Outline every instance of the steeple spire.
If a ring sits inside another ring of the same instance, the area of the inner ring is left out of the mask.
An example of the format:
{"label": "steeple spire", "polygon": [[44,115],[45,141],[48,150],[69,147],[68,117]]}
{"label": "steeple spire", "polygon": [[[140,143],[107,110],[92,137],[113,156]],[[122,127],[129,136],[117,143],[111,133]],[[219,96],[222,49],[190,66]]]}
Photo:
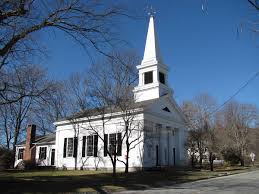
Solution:
{"label": "steeple spire", "polygon": [[142,62],[142,64],[146,62],[154,61],[155,62],[159,63],[163,63],[162,58],[160,52],[159,44],[158,41],[155,27],[154,18],[154,14],[150,14],[150,17],[148,29],[146,40],[144,55]]}

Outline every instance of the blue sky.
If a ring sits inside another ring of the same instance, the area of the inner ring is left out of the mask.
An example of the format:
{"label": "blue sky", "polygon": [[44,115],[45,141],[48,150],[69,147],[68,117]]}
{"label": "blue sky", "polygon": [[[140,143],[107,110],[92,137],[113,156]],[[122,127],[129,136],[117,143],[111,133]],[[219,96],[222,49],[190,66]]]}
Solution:
{"label": "blue sky", "polygon": [[[161,52],[165,63],[169,66],[170,70],[169,77],[169,82],[174,91],[174,98],[180,103],[193,97],[201,93],[207,93],[215,97],[219,104],[224,102],[230,96],[259,69],[259,42],[254,34],[249,31],[249,26],[245,26],[243,32],[238,35],[237,30],[242,22],[255,17],[255,10],[248,4],[247,0],[208,0],[208,5],[207,13],[201,10],[203,0],[172,0],[150,1],[132,0],[124,2],[132,9],[141,14],[145,14],[145,6],[152,4],[156,11],[155,19]],[[81,47],[72,42],[60,32],[53,36],[47,36],[43,37],[44,45],[47,46],[49,57],[43,61],[49,71],[51,76],[60,79],[66,79],[71,72],[76,72],[85,70],[92,63],[88,55]],[[122,21],[118,26],[121,38],[127,41],[129,49],[135,49],[140,56],[144,56],[143,55],[148,22],[148,17],[145,19]],[[259,94],[258,90],[259,82],[259,76],[235,98],[242,102],[253,103],[259,105]]]}

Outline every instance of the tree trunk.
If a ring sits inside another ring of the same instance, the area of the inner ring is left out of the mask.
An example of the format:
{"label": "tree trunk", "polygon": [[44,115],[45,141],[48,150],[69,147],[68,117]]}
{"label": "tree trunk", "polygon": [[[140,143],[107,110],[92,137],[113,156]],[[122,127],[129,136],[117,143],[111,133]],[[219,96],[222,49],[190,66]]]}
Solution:
{"label": "tree trunk", "polygon": [[202,168],[202,162],[203,156],[201,150],[199,153],[199,167]]}
{"label": "tree trunk", "polygon": [[128,141],[128,137],[126,140],[126,148],[127,146],[126,154],[126,158],[125,169],[125,173],[128,173],[129,163],[129,150],[130,146]]}
{"label": "tree trunk", "polygon": [[112,176],[115,177],[116,177],[116,169],[117,155],[116,157],[117,152],[115,150],[115,155],[114,153],[112,162],[113,168],[113,172]]}
{"label": "tree trunk", "polygon": [[127,150],[126,157],[125,169],[125,173],[128,173],[129,163],[129,154]]}
{"label": "tree trunk", "polygon": [[17,126],[15,132],[14,138],[13,145],[12,151],[13,149],[13,154],[12,167],[14,168],[16,153],[16,146],[18,138],[19,133],[17,129]]}
{"label": "tree trunk", "polygon": [[241,166],[245,166],[244,157],[242,155],[240,160]]}
{"label": "tree trunk", "polygon": [[15,144],[13,144],[13,148],[12,151],[13,149],[12,153],[12,157],[11,168],[14,168],[15,162],[16,157],[15,159],[16,155],[16,149]]}
{"label": "tree trunk", "polygon": [[244,152],[243,149],[241,149],[240,154],[240,160],[241,166],[245,166],[244,156]]}
{"label": "tree trunk", "polygon": [[214,170],[213,161],[214,161],[213,154],[211,151],[209,156],[210,166],[210,170],[213,171]]}
{"label": "tree trunk", "polygon": [[6,142],[7,146],[7,149],[10,150],[10,142],[8,136],[6,139],[7,144]]}
{"label": "tree trunk", "polygon": [[113,164],[113,172],[112,176],[115,177],[116,177],[116,161],[114,161]]}
{"label": "tree trunk", "polygon": [[126,123],[126,156],[125,169],[125,173],[128,173],[129,163],[129,153],[130,149],[129,138],[128,132],[129,128],[127,121]]}
{"label": "tree trunk", "polygon": [[192,153],[191,158],[191,165],[193,169],[195,166],[194,161],[195,157]]}

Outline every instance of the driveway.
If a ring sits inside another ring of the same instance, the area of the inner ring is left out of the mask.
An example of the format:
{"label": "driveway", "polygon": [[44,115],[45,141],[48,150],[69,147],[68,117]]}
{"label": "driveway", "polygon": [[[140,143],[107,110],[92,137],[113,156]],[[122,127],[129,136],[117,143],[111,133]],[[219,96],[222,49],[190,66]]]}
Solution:
{"label": "driveway", "polygon": [[186,183],[176,185],[167,187],[152,189],[153,190],[135,191],[125,191],[121,193],[147,193],[145,194],[155,193],[186,194],[242,194],[259,194],[259,171],[251,171],[253,172],[244,173],[233,175],[215,178]]}

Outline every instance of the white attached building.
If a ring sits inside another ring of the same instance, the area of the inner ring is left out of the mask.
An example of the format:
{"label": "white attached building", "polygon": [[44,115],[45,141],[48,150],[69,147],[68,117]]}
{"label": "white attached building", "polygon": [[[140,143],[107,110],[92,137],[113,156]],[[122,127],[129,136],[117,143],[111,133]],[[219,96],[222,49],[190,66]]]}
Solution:
{"label": "white attached building", "polygon": [[[157,36],[155,31],[154,18],[152,15],[150,18],[144,54],[142,63],[136,67],[139,71],[139,84],[133,90],[135,96],[134,117],[131,122],[131,128],[135,129],[130,136],[130,140],[134,142],[133,147],[129,154],[129,169],[142,168],[147,168],[161,166],[187,165],[187,153],[184,145],[187,135],[187,130],[185,117],[173,97],[173,92],[168,83],[168,66],[163,63],[159,48]],[[58,168],[66,168],[71,169],[75,167],[84,169],[97,168],[112,168],[112,164],[107,154],[107,151],[112,152],[112,149],[116,149],[119,160],[125,161],[126,149],[125,139],[122,141],[125,129],[122,112],[115,110],[111,112],[106,111],[104,115],[104,121],[101,114],[99,116],[98,111],[90,110],[91,114],[82,112],[77,114],[76,117],[55,122],[56,130],[55,147],[55,166]],[[124,163],[117,161],[117,168],[125,168]],[[93,131],[100,132],[104,131],[98,135]]]}

